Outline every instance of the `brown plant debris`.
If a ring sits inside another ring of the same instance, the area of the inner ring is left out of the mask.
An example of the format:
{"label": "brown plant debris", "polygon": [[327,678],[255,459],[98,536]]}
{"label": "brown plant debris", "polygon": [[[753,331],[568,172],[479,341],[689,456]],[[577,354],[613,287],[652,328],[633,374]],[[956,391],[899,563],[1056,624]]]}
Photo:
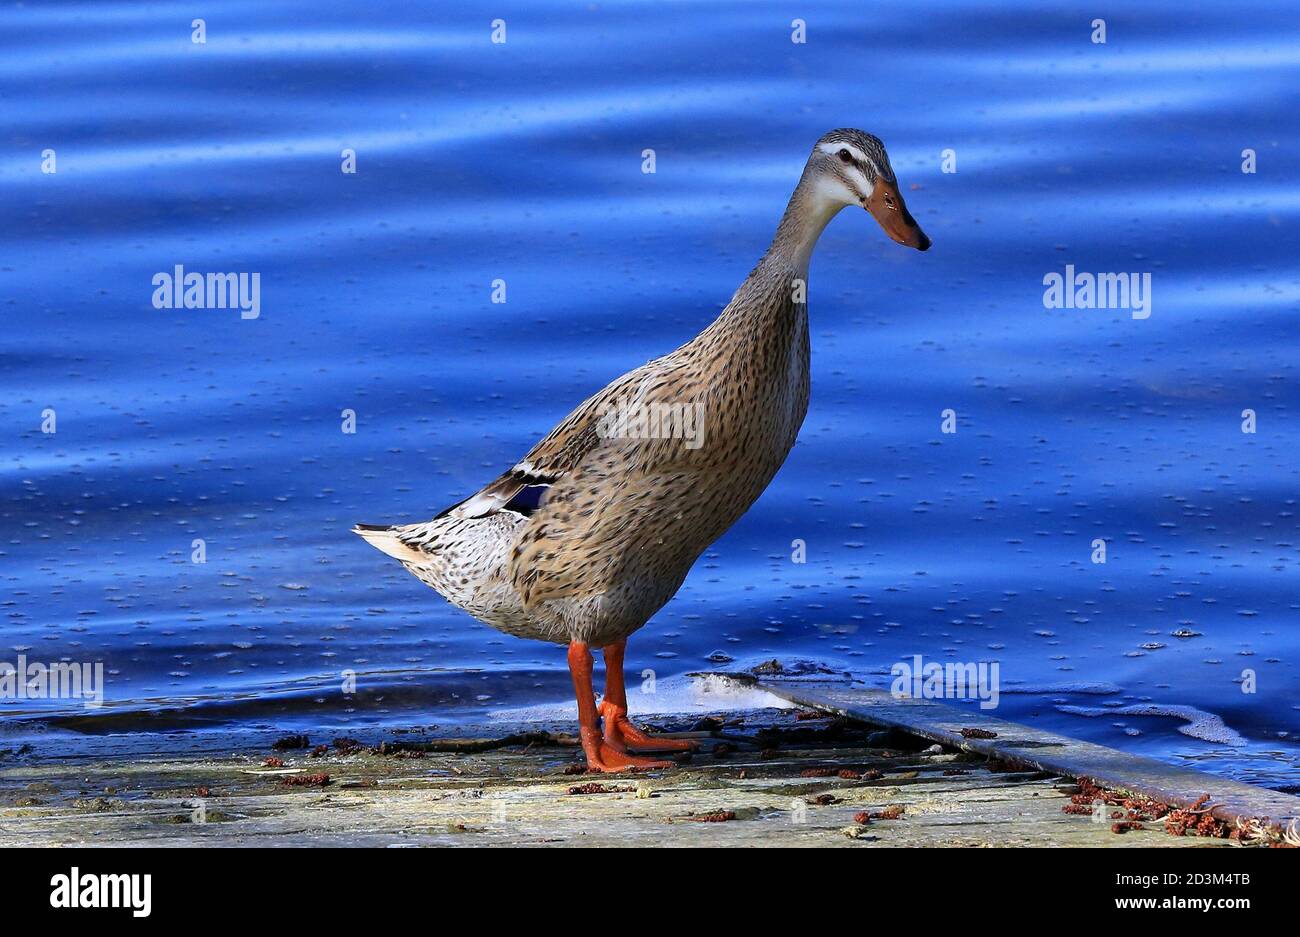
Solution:
{"label": "brown plant debris", "polygon": [[862,811],[854,815],[854,822],[860,825],[867,825],[872,820],[894,820],[899,819],[904,815],[905,809],[902,805],[891,805],[877,811]]}
{"label": "brown plant debris", "polygon": [[325,786],[331,783],[329,774],[324,773],[318,773],[314,774],[296,775],[281,779],[280,784],[284,786],[300,787]]}
{"label": "brown plant debris", "polygon": [[1229,825],[1213,817],[1210,812],[1212,805],[1208,794],[1204,794],[1188,807],[1177,808],[1145,796],[1104,789],[1093,778],[1079,777],[1078,792],[1072,795],[1069,803],[1062,808],[1064,812],[1076,815],[1090,815],[1093,811],[1093,804],[1099,801],[1106,806],[1119,808],[1108,813],[1109,818],[1116,821],[1111,827],[1113,833],[1122,833],[1135,829],[1145,829],[1142,822],[1163,822],[1166,833],[1178,836],[1189,835],[1243,841],[1241,829],[1230,829]]}
{"label": "brown plant debris", "polygon": [[734,811],[720,809],[704,813],[687,815],[684,819],[692,822],[711,823],[732,821],[736,819],[736,815]]}
{"label": "brown plant debris", "polygon": [[1165,820],[1165,829],[1169,834],[1179,836],[1187,835],[1240,840],[1240,830],[1230,830],[1227,824],[1214,818],[1210,813],[1209,794],[1204,794],[1188,807],[1169,810]]}
{"label": "brown plant debris", "polygon": [[637,790],[635,786],[629,786],[613,787],[594,782],[572,786],[567,789],[567,795],[586,795],[620,793],[633,793]]}

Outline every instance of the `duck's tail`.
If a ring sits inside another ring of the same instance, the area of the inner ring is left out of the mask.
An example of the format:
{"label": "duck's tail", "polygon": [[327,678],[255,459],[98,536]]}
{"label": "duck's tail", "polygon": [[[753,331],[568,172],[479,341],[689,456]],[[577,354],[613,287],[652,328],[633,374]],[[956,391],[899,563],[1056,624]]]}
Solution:
{"label": "duck's tail", "polygon": [[424,523],[394,526],[356,525],[352,530],[377,549],[400,562],[406,570],[452,603],[487,623],[512,633],[525,633],[533,619],[522,607],[508,575],[510,550],[520,528],[528,522],[527,516],[510,511],[504,511],[477,518],[462,518],[447,514]]}
{"label": "duck's tail", "polygon": [[356,524],[351,530],[373,546],[387,555],[403,562],[415,562],[423,559],[423,554],[400,539],[401,527]]}

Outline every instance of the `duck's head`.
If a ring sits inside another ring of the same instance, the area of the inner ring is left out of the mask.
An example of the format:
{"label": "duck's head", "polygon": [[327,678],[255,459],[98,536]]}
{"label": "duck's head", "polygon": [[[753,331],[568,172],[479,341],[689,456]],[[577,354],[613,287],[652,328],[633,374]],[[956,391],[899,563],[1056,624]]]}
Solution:
{"label": "duck's head", "polygon": [[805,171],[805,178],[812,182],[819,197],[838,204],[862,207],[874,217],[889,237],[899,244],[925,251],[932,243],[907,209],[883,144],[877,137],[855,129],[838,129],[825,134],[816,144]]}

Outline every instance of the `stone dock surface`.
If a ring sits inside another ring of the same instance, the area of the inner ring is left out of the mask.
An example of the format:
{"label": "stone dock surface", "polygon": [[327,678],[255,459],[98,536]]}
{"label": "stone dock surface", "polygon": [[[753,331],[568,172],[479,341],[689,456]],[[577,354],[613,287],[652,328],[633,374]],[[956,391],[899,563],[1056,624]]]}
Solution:
{"label": "stone dock surface", "polygon": [[46,756],[37,748],[0,757],[0,846],[814,846],[843,848],[945,846],[1225,847],[1226,840],[1169,835],[1158,822],[1115,832],[1110,819],[1064,812],[1080,788],[1073,781],[1035,768],[1022,769],[979,752],[809,709],[774,709],[722,715],[686,725],[659,719],[654,727],[689,732],[702,746],[667,769],[634,774],[579,774],[579,749],[558,727],[518,726],[514,737],[462,740],[439,738],[298,738],[222,752],[165,751]]}

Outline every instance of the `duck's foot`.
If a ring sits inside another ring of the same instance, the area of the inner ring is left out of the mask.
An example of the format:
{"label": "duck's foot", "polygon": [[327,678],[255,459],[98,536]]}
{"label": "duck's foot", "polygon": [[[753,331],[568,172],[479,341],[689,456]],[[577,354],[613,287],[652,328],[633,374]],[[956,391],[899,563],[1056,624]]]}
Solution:
{"label": "duck's foot", "polygon": [[[584,642],[573,641],[569,646],[568,658],[578,706],[579,735],[589,771],[606,773],[640,769],[668,768],[674,766],[669,762],[640,758],[630,755],[619,737],[603,737],[598,724],[600,713],[597,708],[591,682],[592,661],[589,648]],[[608,719],[606,725],[617,731],[618,721],[617,717]],[[626,724],[626,698],[619,698],[623,705],[619,708]],[[618,671],[621,691],[621,663]]]}
{"label": "duck's foot", "polygon": [[692,751],[698,748],[697,743],[689,740],[668,738],[649,735],[643,732],[630,722],[626,708],[618,706],[607,700],[603,700],[598,707],[603,723],[605,744],[626,751]]}
{"label": "duck's foot", "polygon": [[625,771],[671,768],[676,766],[672,762],[637,757],[604,742],[599,740],[590,748],[585,747],[588,772],[603,773],[615,773]]}

